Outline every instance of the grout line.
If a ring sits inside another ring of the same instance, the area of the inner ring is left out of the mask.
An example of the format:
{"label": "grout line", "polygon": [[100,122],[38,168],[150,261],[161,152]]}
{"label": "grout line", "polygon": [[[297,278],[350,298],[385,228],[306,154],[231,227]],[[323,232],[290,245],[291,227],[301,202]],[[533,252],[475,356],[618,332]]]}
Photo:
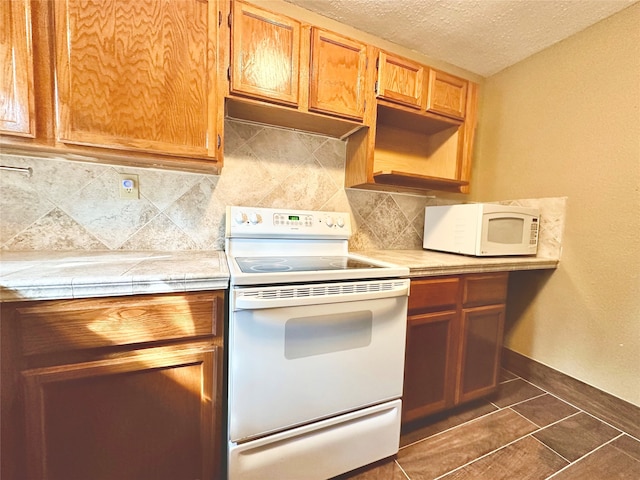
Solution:
{"label": "grout line", "polygon": [[[544,428],[522,414],[521,414],[515,410],[514,411],[511,407],[507,407],[509,408],[516,414],[524,419],[528,422],[531,423],[537,427],[537,430],[535,431],[538,431]],[[536,432],[531,432],[534,433]]]}
{"label": "grout line", "polygon": [[[633,460],[634,460],[640,463],[640,459],[639,459],[625,451],[614,445],[611,446],[621,453]],[[629,435],[623,432],[622,434],[614,438],[608,442],[607,443],[611,444],[615,441],[619,439],[624,436],[628,436]]]}
{"label": "grout line", "polygon": [[543,393],[519,401],[504,407],[501,408],[510,408],[514,406],[519,405],[523,403],[527,402],[531,400],[539,398],[545,395],[546,392],[543,392]]}
{"label": "grout line", "polygon": [[395,464],[399,467],[402,473],[406,478],[407,480],[411,480],[409,476],[404,469],[400,464],[397,459],[394,459]]}
{"label": "grout line", "polygon": [[611,444],[614,441],[624,435],[624,433],[622,433],[615,437],[590,451],[583,455],[564,467],[545,479],[546,480],[552,479],[554,477],[565,470],[571,467],[579,462],[583,459],[593,454],[607,445]]}
{"label": "grout line", "polygon": [[[551,392],[547,392],[548,394],[578,410],[576,413],[583,413],[616,430],[616,431],[624,433],[637,440],[640,441],[640,439],[638,439],[632,435],[625,431],[620,428],[613,425],[607,421],[593,414],[566,400]],[[564,418],[568,418],[574,415],[569,416]]]}
{"label": "grout line", "polygon": [[[419,440],[400,448],[400,450],[422,442],[457,428],[473,423],[498,412],[508,408],[537,427],[537,430],[514,440],[502,446],[476,458],[460,466],[448,471],[437,477],[433,480],[438,480],[475,462],[481,459],[499,451],[529,436],[559,457],[569,463],[544,480],[549,480],[581,460],[607,445],[618,439],[624,435],[639,441],[639,439],[604,420],[595,415],[588,412],[574,404],[528,380],[505,369],[516,377],[499,383],[504,384],[520,379],[542,391],[543,393],[523,400],[507,406],[501,407],[490,400],[488,403],[497,409],[492,411]],[[534,434],[575,416],[581,413],[584,413],[614,429],[620,433],[615,437],[606,442],[580,457],[572,462],[535,437]],[[576,409],[577,411],[542,427],[511,408],[531,400],[544,396],[545,394],[549,395],[566,404]],[[411,480],[408,475],[396,459],[396,462],[407,479]]]}
{"label": "grout line", "polygon": [[561,468],[564,469],[572,463],[571,460],[568,459],[556,451],[554,450],[548,445],[543,442],[537,438],[532,434],[531,435],[532,438],[546,449],[566,461],[567,463],[568,464]]}
{"label": "grout line", "polygon": [[529,433],[511,441],[493,450],[471,460],[463,465],[457,467],[453,469],[448,471],[437,477],[434,480],[440,479],[452,473],[462,469],[469,465],[473,464],[477,461],[489,456],[529,436],[531,436],[531,433]]}
{"label": "grout line", "polygon": [[438,436],[442,434],[450,431],[461,426],[466,425],[500,411],[499,409],[484,414],[478,417],[469,420],[460,424],[453,426],[429,436],[415,441],[402,447],[398,450],[401,450]]}
{"label": "grout line", "polygon": [[504,384],[515,381],[519,379],[519,377],[514,377],[516,378],[507,379],[503,381],[499,382],[499,384]]}
{"label": "grout line", "polygon": [[640,442],[640,438],[636,437],[625,430],[612,424],[608,421],[587,411],[583,408],[582,408],[567,400],[554,393],[544,389],[544,388],[524,378],[518,377],[531,385],[539,389],[544,391],[548,394],[561,401],[577,409],[616,430],[622,432],[626,434],[632,438]]}

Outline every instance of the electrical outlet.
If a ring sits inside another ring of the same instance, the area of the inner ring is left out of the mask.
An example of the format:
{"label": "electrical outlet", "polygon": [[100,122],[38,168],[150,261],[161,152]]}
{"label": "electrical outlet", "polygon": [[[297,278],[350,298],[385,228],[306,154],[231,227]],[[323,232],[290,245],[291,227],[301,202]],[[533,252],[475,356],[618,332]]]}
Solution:
{"label": "electrical outlet", "polygon": [[138,175],[128,174],[119,174],[119,195],[121,199],[139,199],[139,192]]}

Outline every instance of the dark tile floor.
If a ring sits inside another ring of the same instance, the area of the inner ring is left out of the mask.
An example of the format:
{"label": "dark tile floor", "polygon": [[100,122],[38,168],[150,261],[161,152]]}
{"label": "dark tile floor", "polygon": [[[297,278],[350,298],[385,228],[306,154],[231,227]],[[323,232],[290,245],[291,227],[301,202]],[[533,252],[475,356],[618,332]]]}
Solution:
{"label": "dark tile floor", "polygon": [[451,412],[431,417],[411,430],[403,432],[400,450],[396,458],[338,477],[342,480],[459,480],[463,479],[486,480],[577,480],[640,479],[640,440],[624,432],[513,374],[503,371],[499,392],[491,398],[463,407]]}

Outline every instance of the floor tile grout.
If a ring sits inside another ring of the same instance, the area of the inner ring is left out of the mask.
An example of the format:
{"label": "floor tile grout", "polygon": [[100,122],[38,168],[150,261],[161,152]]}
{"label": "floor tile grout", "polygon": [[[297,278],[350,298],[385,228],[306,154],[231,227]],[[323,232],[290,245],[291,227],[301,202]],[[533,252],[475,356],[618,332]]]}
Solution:
{"label": "floor tile grout", "polygon": [[446,472],[439,476],[434,478],[433,480],[437,480],[442,478],[469,465],[470,465],[481,459],[493,454],[531,435],[531,433],[529,433],[511,441],[499,447],[476,458],[464,464]]}
{"label": "floor tile grout", "polygon": [[394,462],[400,469],[402,473],[406,478],[407,480],[411,480],[409,476],[404,469],[400,464],[396,458],[394,461]]}
{"label": "floor tile grout", "polygon": [[[581,412],[616,430],[633,438],[640,441],[640,439],[635,438],[634,436],[625,431],[620,428],[613,425],[607,421],[581,408],[551,392],[546,392],[546,393],[578,410],[577,414]],[[545,390],[538,386],[528,381],[532,385],[545,391]],[[523,380],[527,381],[526,379]]]}
{"label": "floor tile grout", "polygon": [[497,408],[497,409],[466,421],[457,425],[455,425],[444,430],[440,431],[411,443],[403,446],[399,450],[404,449],[440,435],[462,426],[467,425],[502,410],[503,409]]}
{"label": "floor tile grout", "polygon": [[624,432],[621,432],[619,435],[602,444],[590,451],[581,456],[553,474],[544,480],[548,480],[552,478],[564,470],[569,468],[578,462],[591,455],[605,446],[610,444],[617,439],[624,435]]}
{"label": "floor tile grout", "polygon": [[[502,407],[490,401],[487,403],[495,408],[494,410],[418,440],[400,448],[400,450],[420,443],[456,429],[473,423],[495,413],[508,409],[515,413],[535,426],[536,430],[511,441],[464,464],[450,470],[434,478],[434,480],[441,479],[452,473],[462,469],[527,437],[531,437],[567,464],[544,480],[551,479],[563,471],[607,445],[626,435],[636,440],[635,437],[597,416],[590,413],[540,386],[505,369],[515,377],[499,382],[501,386],[519,379],[543,392],[542,393]],[[575,416],[582,412],[620,433],[616,436],[584,454],[572,462],[551,447],[533,435],[537,433]],[[547,425],[541,426],[516,411],[513,407],[544,396],[548,395],[574,408],[576,411],[557,420]],[[412,480],[396,458],[396,463],[408,480]]]}
{"label": "floor tile grout", "polygon": [[571,460],[568,459],[552,448],[548,445],[537,438],[532,434],[529,435],[536,441],[548,450],[554,454],[558,456],[568,463],[567,464],[564,468],[572,463]]}

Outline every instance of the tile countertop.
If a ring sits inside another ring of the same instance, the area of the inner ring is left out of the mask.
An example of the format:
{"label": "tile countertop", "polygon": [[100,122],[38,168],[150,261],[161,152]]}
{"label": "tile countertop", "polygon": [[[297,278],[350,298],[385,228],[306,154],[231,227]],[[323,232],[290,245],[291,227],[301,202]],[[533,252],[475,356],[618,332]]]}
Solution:
{"label": "tile countertop", "polygon": [[[145,252],[135,251],[91,251],[81,252],[51,251],[47,252],[31,251],[0,252],[0,301],[64,299],[175,292],[227,289],[229,274],[224,251]],[[485,257],[479,258],[421,250],[366,250],[355,253],[383,261],[409,267],[411,277],[437,276],[442,275],[556,268],[559,260],[539,257]]]}
{"label": "tile countertop", "polygon": [[481,273],[505,271],[549,269],[555,269],[559,263],[559,259],[530,256],[475,257],[424,250],[363,250],[355,253],[375,259],[409,267],[411,277],[421,277],[473,273]]}
{"label": "tile countertop", "polygon": [[229,275],[224,251],[149,252],[131,251],[51,251],[47,252],[33,251],[0,251],[0,301],[64,299],[206,290],[227,289]]}

